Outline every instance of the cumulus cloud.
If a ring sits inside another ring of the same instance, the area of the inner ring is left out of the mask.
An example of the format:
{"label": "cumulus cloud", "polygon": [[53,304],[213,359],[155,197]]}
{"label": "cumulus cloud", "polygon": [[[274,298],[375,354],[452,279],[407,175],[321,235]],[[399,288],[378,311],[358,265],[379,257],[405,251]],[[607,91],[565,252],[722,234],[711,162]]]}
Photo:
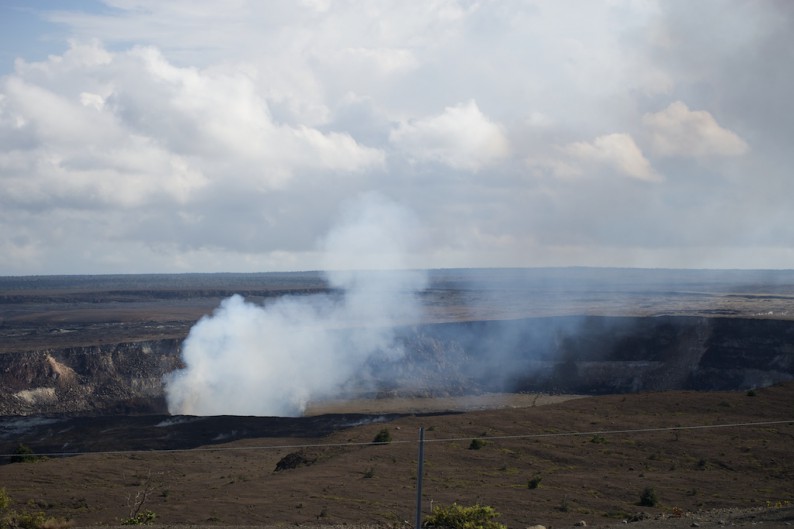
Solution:
{"label": "cumulus cloud", "polygon": [[[794,76],[789,69],[793,11],[782,3],[726,0],[727,4],[622,0],[578,3],[573,17],[568,2],[474,2],[466,0],[308,2],[236,0],[220,8],[213,2],[101,1],[52,11],[30,10],[56,37],[23,31],[0,66],[0,243],[0,273],[316,269],[322,261],[314,245],[341,204],[362,192],[379,190],[408,205],[425,220],[430,241],[412,263],[433,266],[657,263],[676,267],[696,244],[725,247],[726,266],[741,266],[742,248],[794,244],[794,226],[789,199]],[[778,253],[764,250],[772,266],[792,266]],[[714,215],[702,213],[712,203]]]}
{"label": "cumulus cloud", "polygon": [[651,135],[652,147],[655,153],[661,156],[704,157],[713,156],[739,156],[748,152],[748,145],[743,139],[733,132],[720,126],[708,111],[692,111],[681,101],[672,102],[666,109],[656,113],[648,113],[643,116],[642,122]]}
{"label": "cumulus cloud", "polygon": [[554,148],[557,155],[529,156],[526,161],[530,167],[548,170],[555,176],[562,178],[573,178],[608,173],[648,182],[659,182],[663,180],[663,176],[656,172],[630,134],[622,133],[613,133],[599,136],[589,142],[584,141],[574,142]]}
{"label": "cumulus cloud", "polygon": [[382,165],[385,156],[379,150],[361,145],[345,132],[323,132],[309,126],[291,126],[274,122],[265,100],[258,93],[254,78],[243,68],[200,69],[174,66],[155,48],[136,48],[113,55],[95,42],[84,45],[74,42],[64,56],[53,56],[41,63],[18,63],[15,73],[6,77],[1,84],[0,137],[17,138],[0,152],[0,170],[8,191],[4,200],[22,203],[41,198],[83,197],[85,201],[126,206],[134,206],[159,195],[183,203],[204,186],[227,185],[234,182],[263,190],[285,186],[296,171],[315,170],[354,172]]}
{"label": "cumulus cloud", "polygon": [[390,141],[396,148],[405,153],[414,160],[439,162],[456,169],[476,171],[505,157],[508,152],[508,141],[501,127],[483,114],[473,99],[468,102],[445,108],[442,114],[426,118],[404,122],[391,132]]}
{"label": "cumulus cloud", "polygon": [[585,162],[603,163],[617,170],[625,176],[646,181],[658,181],[663,178],[656,173],[631,136],[623,133],[614,133],[597,137],[591,142],[577,142],[567,145],[563,150],[572,156]]}

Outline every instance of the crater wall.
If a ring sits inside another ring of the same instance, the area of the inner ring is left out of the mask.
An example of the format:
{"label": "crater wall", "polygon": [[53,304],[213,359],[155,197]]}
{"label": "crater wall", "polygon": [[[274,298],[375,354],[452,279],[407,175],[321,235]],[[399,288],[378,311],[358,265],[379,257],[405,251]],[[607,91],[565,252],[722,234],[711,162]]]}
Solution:
{"label": "crater wall", "polygon": [[[396,330],[405,354],[402,358],[372,361],[340,390],[352,396],[455,396],[497,391],[596,394],[680,389],[701,390],[746,389],[794,379],[794,321],[782,320],[674,316],[634,317],[571,316],[417,325]],[[166,412],[162,376],[180,367],[181,339],[164,339],[0,354],[0,415],[57,414],[154,414]]]}

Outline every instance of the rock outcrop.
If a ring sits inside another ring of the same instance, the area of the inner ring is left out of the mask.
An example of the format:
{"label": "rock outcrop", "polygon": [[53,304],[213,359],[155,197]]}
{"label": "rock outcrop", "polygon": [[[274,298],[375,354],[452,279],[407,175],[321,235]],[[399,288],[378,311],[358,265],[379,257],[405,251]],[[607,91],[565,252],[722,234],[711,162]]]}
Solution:
{"label": "rock outcrop", "polygon": [[10,353],[0,354],[0,415],[21,415],[47,413],[85,413],[98,414],[121,413],[165,413],[162,376],[180,366],[180,340],[175,340],[148,341]]}

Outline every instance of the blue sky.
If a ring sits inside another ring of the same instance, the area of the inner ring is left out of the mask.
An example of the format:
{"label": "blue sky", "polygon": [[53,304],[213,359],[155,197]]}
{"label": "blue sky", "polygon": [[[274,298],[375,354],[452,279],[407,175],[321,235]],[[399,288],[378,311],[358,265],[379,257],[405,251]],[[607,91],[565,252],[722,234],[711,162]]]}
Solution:
{"label": "blue sky", "polygon": [[[227,2],[131,0],[22,2],[0,0],[0,274],[104,273],[291,270],[317,269],[330,260],[322,251],[333,227],[362,196],[402,207],[410,218],[411,246],[399,262],[408,267],[545,266],[607,266],[717,268],[792,268],[794,264],[794,215],[791,175],[794,103],[794,5],[788,2],[611,0],[593,1],[428,0],[423,2],[344,0],[235,0]],[[360,256],[329,261],[354,266],[379,248],[359,247]]]}
{"label": "blue sky", "polygon": [[0,4],[0,66],[0,74],[8,74],[13,72],[15,58],[24,58],[31,61],[45,60],[48,55],[61,53],[65,42],[69,35],[69,28],[62,25],[51,23],[47,18],[47,12],[58,10],[77,10],[96,11],[106,7],[99,2],[91,2],[83,0],[52,0],[48,1],[32,0],[2,0]]}

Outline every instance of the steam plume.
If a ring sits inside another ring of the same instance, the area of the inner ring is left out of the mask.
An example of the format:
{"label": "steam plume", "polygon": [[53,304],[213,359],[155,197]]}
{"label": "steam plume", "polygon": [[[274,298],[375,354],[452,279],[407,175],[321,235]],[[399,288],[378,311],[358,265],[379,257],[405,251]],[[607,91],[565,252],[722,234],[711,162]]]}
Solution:
{"label": "steam plume", "polygon": [[253,304],[236,295],[224,300],[212,315],[201,319],[191,330],[183,345],[184,369],[166,375],[165,381],[169,412],[173,414],[214,415],[222,414],[295,416],[301,414],[311,399],[334,396],[371,359],[378,355],[400,356],[404,352],[394,343],[393,324],[410,317],[414,320],[420,307],[414,295],[427,286],[425,273],[407,269],[406,253],[415,242],[419,230],[416,221],[400,206],[378,195],[365,195],[353,203],[336,228],[332,229],[322,246],[327,279],[331,287],[341,290],[342,296],[283,297],[264,306]]}

